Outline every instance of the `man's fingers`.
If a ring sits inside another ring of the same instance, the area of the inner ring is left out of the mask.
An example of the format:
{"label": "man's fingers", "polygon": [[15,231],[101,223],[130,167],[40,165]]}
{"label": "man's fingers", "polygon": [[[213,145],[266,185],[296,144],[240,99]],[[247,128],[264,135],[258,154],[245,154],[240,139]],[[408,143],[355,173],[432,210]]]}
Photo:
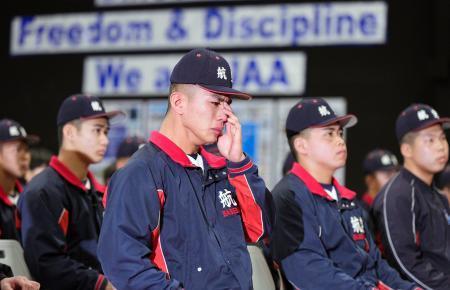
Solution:
{"label": "man's fingers", "polygon": [[37,282],[33,281],[29,281],[30,286],[29,289],[32,290],[36,290],[40,289],[40,284]]}
{"label": "man's fingers", "polygon": [[12,287],[10,280],[11,279],[6,278],[2,280],[1,285],[1,289],[4,290],[15,290]]}

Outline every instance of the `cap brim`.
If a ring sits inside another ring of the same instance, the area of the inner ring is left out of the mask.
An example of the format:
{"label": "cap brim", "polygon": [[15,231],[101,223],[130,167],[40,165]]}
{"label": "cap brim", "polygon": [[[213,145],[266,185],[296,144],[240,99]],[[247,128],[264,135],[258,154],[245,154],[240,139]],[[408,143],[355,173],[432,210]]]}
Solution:
{"label": "cap brim", "polygon": [[356,116],[352,114],[348,114],[348,115],[341,116],[331,119],[330,119],[323,123],[318,124],[312,127],[324,127],[333,124],[337,123],[343,128],[348,128],[352,127],[357,124],[358,120]]}
{"label": "cap brim", "polygon": [[2,141],[5,142],[18,140],[21,140],[25,142],[29,145],[35,145],[39,143],[40,141],[40,137],[36,135],[27,135],[26,137],[20,136],[14,137],[7,140]]}
{"label": "cap brim", "polygon": [[209,85],[197,84],[201,87],[206,90],[217,94],[231,96],[229,97],[233,97],[244,100],[251,100],[252,96],[248,94],[239,91],[228,87],[218,86],[213,86]]}
{"label": "cap brim", "polygon": [[126,114],[123,111],[117,110],[113,111],[111,111],[103,113],[100,113],[98,114],[80,118],[82,120],[94,119],[101,118],[105,118],[110,119],[108,120],[114,119],[117,117],[125,117]]}
{"label": "cap brim", "polygon": [[428,122],[423,125],[418,127],[411,131],[418,131],[432,126],[437,124],[441,124],[443,129],[450,129],[450,118],[445,117],[443,118],[435,119]]}

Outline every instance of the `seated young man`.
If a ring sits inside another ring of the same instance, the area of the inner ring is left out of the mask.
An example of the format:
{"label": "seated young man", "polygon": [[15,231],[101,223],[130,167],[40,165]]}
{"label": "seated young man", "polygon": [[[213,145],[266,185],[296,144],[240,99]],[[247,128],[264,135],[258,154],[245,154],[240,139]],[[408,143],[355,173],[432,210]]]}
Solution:
{"label": "seated young man", "polygon": [[362,210],[354,200],[356,194],[338,183],[333,177],[334,172],[345,165],[347,157],[347,150],[343,135],[343,128],[353,126],[357,120],[354,115],[336,116],[327,102],[319,98],[309,99],[303,99],[290,110],[286,123],[286,132],[291,150],[296,160],[290,172],[274,188],[273,193],[276,209],[276,217],[271,244],[274,259],[279,263],[286,278],[297,289],[346,289],[419,289],[412,283],[404,281],[382,258],[370,235],[366,235],[367,227],[362,214]]}
{"label": "seated young man", "polygon": [[97,182],[94,176],[89,170],[90,165],[100,162],[104,157],[108,143],[109,119],[122,113],[118,111],[106,112],[101,101],[98,97],[83,95],[74,95],[66,98],[60,107],[57,118],[58,134],[60,146],[58,155],[51,158],[49,166],[31,180],[19,200],[18,207],[22,220],[21,228],[24,257],[32,275],[46,290],[76,290],[80,289],[113,290],[112,284],[104,277],[97,255],[97,244],[104,212],[101,202],[104,187]]}
{"label": "seated young man", "polygon": [[403,167],[397,175],[390,180],[377,196],[374,202],[373,213],[377,221],[377,227],[380,231],[382,244],[387,261],[397,268],[402,275],[426,289],[443,290],[450,290],[450,224],[449,220],[450,210],[447,200],[435,187],[433,183],[434,175],[443,170],[448,160],[449,152],[449,147],[444,130],[450,125],[450,118],[440,118],[437,112],[428,105],[420,104],[412,104],[399,114],[396,123],[396,132],[404,162]]}

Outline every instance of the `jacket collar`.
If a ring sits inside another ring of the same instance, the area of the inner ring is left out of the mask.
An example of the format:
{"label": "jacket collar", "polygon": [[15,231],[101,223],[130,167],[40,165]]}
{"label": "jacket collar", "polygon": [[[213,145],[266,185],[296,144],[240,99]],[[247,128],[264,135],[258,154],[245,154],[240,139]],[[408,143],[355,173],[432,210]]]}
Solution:
{"label": "jacket collar", "polygon": [[[149,141],[154,144],[164,152],[175,162],[179,164],[184,167],[197,167],[191,163],[191,162],[184,151],[180,148],[168,138],[159,132],[154,130],[151,134]],[[211,153],[206,150],[201,146],[199,152],[206,161],[209,167],[216,169],[222,168],[226,166],[226,159],[222,157],[217,156]]]}
{"label": "jacket collar", "polygon": [[[66,181],[75,186],[81,189],[86,192],[88,190],[87,189],[80,179],[68,168],[61,162],[58,160],[57,156],[52,156],[49,166],[51,167],[63,177]],[[104,193],[105,189],[105,186],[101,185],[96,179],[94,175],[89,171],[88,170],[87,176],[91,183],[97,192]]]}
{"label": "jacket collar", "polygon": [[434,184],[431,185],[431,186],[427,184],[421,179],[415,175],[410,171],[404,167],[402,167],[400,171],[400,174],[404,176],[405,178],[411,182],[413,179],[414,181],[414,185],[419,187],[422,191],[426,192],[430,191],[434,189]]}
{"label": "jacket collar", "polygon": [[[315,180],[313,176],[308,173],[298,162],[294,162],[293,166],[290,172],[296,176],[304,182],[309,191],[315,194],[325,198],[332,201],[334,200],[328,195],[320,184]],[[356,193],[339,184],[339,183],[333,176],[332,182],[334,186],[339,193],[341,197],[350,200],[355,199]]]}
{"label": "jacket collar", "polygon": [[[8,197],[8,195],[0,185],[0,201],[4,203],[4,204],[8,206],[13,207],[14,205],[10,200]],[[23,190],[23,188],[18,179],[17,181],[16,179],[15,184],[15,188],[20,194]]]}

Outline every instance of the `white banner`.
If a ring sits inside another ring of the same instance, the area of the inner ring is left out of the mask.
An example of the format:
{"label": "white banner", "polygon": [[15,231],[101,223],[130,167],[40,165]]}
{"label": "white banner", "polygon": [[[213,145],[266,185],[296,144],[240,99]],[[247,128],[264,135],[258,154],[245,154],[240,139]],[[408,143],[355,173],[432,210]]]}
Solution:
{"label": "white banner", "polygon": [[332,2],[332,3],[213,7],[203,8],[182,8],[159,10],[138,10],[134,11],[24,16],[17,16],[12,20],[10,51],[12,55],[30,54],[71,53],[102,51],[121,51],[167,49],[189,49],[195,47],[219,47],[223,48],[291,46],[334,45],[356,45],[383,44],[386,38],[387,16],[387,6],[385,2]]}
{"label": "white banner", "polygon": [[[170,83],[170,73],[183,54],[164,54],[159,55],[114,56],[90,57],[85,59],[83,81],[83,92],[103,96],[167,96]],[[233,78],[233,88],[256,95],[265,95],[269,96],[280,95],[302,95],[305,89],[306,57],[304,53],[298,52],[289,52],[277,53],[271,52],[269,53],[226,53],[222,54],[230,64]]]}
{"label": "white banner", "polygon": [[[100,7],[105,6],[123,6],[144,5],[156,5],[170,3],[178,3],[176,4],[184,3],[203,2],[207,2],[211,0],[95,0],[95,5]],[[232,0],[223,0],[220,2],[229,1],[234,1]],[[249,1],[255,1],[253,0],[246,0]]]}

